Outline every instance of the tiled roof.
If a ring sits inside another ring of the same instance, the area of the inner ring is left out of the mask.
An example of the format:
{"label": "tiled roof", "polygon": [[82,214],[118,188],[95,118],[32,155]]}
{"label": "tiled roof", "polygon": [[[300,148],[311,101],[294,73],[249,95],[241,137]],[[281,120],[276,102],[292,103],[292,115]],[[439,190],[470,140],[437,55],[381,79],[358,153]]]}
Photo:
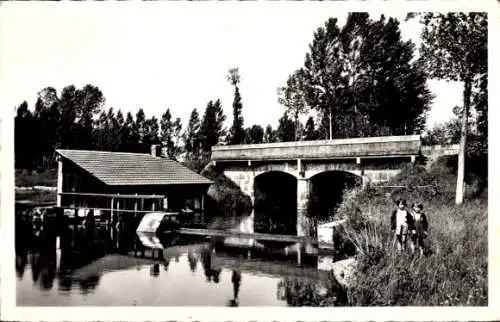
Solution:
{"label": "tiled roof", "polygon": [[154,157],[149,154],[97,151],[81,150],[57,150],[56,152],[63,157],[68,159],[107,185],[165,185],[188,184],[210,184],[211,181],[175,161],[159,157]]}

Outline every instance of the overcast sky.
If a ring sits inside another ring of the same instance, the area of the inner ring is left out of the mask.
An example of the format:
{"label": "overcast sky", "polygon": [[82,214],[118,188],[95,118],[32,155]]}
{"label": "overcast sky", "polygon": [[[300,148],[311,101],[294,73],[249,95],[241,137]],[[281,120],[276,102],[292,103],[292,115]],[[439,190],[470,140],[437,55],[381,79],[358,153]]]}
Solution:
{"label": "overcast sky", "polygon": [[[227,70],[232,67],[239,67],[242,80],[240,87],[243,103],[243,114],[246,126],[254,124],[272,124],[274,128],[285,109],[277,103],[277,88],[285,83],[288,75],[301,66],[315,30],[330,17],[337,17],[342,24],[347,14],[337,11],[335,2],[310,5],[266,4],[218,3],[206,4],[154,2],[146,3],[101,2],[41,3],[10,3],[0,6],[0,65],[0,86],[5,106],[17,107],[24,100],[33,108],[38,91],[50,85],[60,93],[63,87],[70,84],[80,87],[86,84],[98,85],[106,97],[106,107],[135,112],[141,107],[149,118],[153,114],[159,118],[166,108],[170,108],[174,117],[181,117],[185,126],[192,108],[197,108],[201,115],[209,100],[221,99],[229,124],[232,120],[233,87],[226,80]],[[461,104],[462,84],[430,81],[429,86],[436,96],[429,117],[429,125],[446,120],[452,115],[452,107]],[[420,27],[417,21],[401,24],[403,37],[418,42]],[[381,12],[370,11],[371,17],[378,18]],[[404,19],[405,13],[398,13],[396,17]]]}

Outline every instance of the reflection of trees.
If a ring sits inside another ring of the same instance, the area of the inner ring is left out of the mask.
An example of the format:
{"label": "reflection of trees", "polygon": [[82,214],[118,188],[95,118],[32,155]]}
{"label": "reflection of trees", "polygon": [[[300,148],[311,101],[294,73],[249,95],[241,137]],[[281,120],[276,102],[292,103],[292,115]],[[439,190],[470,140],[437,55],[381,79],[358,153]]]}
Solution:
{"label": "reflection of trees", "polygon": [[27,254],[28,253],[24,252],[16,256],[16,269],[17,277],[22,279],[26,267],[27,261]]}
{"label": "reflection of trees", "polygon": [[71,276],[60,276],[59,279],[59,290],[67,292],[71,290],[73,280],[72,280]]}
{"label": "reflection of trees", "polygon": [[278,283],[277,288],[277,297],[279,300],[286,301],[289,306],[341,306],[346,304],[346,294],[344,290],[338,286],[338,283],[307,280],[303,280],[298,278],[285,278]]}
{"label": "reflection of trees", "polygon": [[198,262],[198,259],[195,253],[191,250],[189,250],[188,253],[187,257],[189,264],[191,272],[193,272],[193,274],[196,270]]}
{"label": "reflection of trees", "polygon": [[153,264],[150,269],[150,275],[154,277],[158,277],[160,273],[159,266],[159,264],[155,263],[157,264]]}
{"label": "reflection of trees", "polygon": [[241,282],[241,274],[239,271],[233,270],[232,272],[232,276],[231,280],[233,285],[233,300],[236,305],[234,306],[238,306],[238,296],[240,288]]}
{"label": "reflection of trees", "polygon": [[206,281],[209,282],[213,281],[215,283],[219,283],[220,279],[221,269],[215,269],[217,270],[212,269],[212,253],[210,249],[203,249],[201,253],[201,258],[205,276],[206,277]]}
{"label": "reflection of trees", "polygon": [[164,256],[164,271],[167,272],[169,267],[170,261],[171,260],[168,256]]}
{"label": "reflection of trees", "polygon": [[79,287],[82,294],[88,294],[92,292],[96,288],[99,283],[100,279],[100,276],[96,275],[87,278],[79,281]]}
{"label": "reflection of trees", "polygon": [[53,282],[55,278],[56,274],[56,251],[54,246],[52,249],[41,249],[40,252],[32,253],[30,257],[30,261],[32,272],[33,283],[39,283],[40,288],[43,290],[50,290],[53,286]]}

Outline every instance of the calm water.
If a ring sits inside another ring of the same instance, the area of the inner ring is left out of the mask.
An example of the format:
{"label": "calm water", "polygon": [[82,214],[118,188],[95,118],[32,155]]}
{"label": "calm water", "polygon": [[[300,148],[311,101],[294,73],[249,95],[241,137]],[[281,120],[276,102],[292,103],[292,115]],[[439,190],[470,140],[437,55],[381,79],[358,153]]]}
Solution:
{"label": "calm water", "polygon": [[[314,305],[322,299],[342,298],[342,292],[332,280],[327,271],[322,269],[323,263],[331,261],[330,256],[308,256],[302,254],[298,263],[297,253],[292,250],[286,252],[275,245],[273,254],[265,253],[254,249],[217,245],[204,239],[175,245],[158,243],[162,249],[155,250],[145,247],[135,248],[139,252],[110,250],[102,241],[88,243],[89,239],[82,238],[77,245],[61,241],[61,249],[56,249],[55,243],[36,249],[21,248],[16,255],[17,287],[17,305],[22,306],[289,306]],[[92,240],[100,239],[93,234]]]}
{"label": "calm water", "polygon": [[[288,306],[287,298],[293,297],[295,292],[300,292],[300,287],[307,288],[320,295],[326,295],[328,286],[326,274],[320,275],[321,271],[314,267],[301,267],[291,261],[275,261],[260,258],[252,259],[245,258],[241,255],[212,253],[208,245],[192,245],[181,248],[175,255],[160,261],[154,261],[126,255],[108,254],[92,263],[74,271],[69,275],[58,275],[57,266],[61,259],[60,250],[57,251],[55,263],[49,262],[39,254],[29,254],[17,257],[17,304],[24,306],[101,306],[105,305],[114,306],[190,306],[194,305],[211,306]],[[163,253],[168,256],[168,249]]]}

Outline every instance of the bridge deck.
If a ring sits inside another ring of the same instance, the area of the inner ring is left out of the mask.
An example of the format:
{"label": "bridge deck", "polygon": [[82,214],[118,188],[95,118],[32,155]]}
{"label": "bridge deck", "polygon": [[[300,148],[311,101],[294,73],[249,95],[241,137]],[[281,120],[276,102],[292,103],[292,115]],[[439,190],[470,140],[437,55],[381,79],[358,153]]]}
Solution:
{"label": "bridge deck", "polygon": [[309,237],[304,237],[289,235],[270,234],[264,233],[252,233],[234,232],[222,230],[206,229],[202,229],[180,228],[177,232],[182,234],[193,235],[209,236],[218,237],[229,237],[245,239],[254,239],[270,241],[292,242],[295,243],[304,243],[316,245],[320,248],[325,248],[332,249],[334,245],[330,243],[321,242],[313,238]]}
{"label": "bridge deck", "polygon": [[395,136],[329,140],[288,142],[256,144],[221,146],[213,146],[211,159],[214,161],[243,161],[247,160],[254,161],[279,160],[300,159],[336,159],[365,157],[402,157],[415,156],[420,153],[421,145],[420,136],[416,135],[411,135],[407,136]]}

